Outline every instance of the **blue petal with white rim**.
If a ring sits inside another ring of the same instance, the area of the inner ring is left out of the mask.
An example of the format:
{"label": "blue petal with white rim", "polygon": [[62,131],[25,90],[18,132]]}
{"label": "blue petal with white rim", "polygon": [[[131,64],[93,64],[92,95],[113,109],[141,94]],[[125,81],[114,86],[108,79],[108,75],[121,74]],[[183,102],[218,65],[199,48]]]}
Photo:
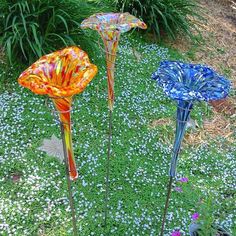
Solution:
{"label": "blue petal with white rim", "polygon": [[225,98],[228,94],[230,89],[230,82],[225,78],[217,73],[212,69],[205,65],[184,63],[176,61],[162,61],[157,71],[152,74],[152,79],[157,81],[158,85],[162,87],[166,95],[175,100],[190,101],[204,101],[217,100]]}

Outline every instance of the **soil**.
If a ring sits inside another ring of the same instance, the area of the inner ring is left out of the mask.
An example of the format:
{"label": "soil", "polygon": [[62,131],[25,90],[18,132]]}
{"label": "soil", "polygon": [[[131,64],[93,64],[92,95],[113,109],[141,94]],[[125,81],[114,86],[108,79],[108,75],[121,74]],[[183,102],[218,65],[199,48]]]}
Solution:
{"label": "soil", "polygon": [[213,66],[217,69],[227,75],[227,71],[234,84],[236,88],[236,2],[229,0],[199,0],[200,4],[205,10],[204,16],[207,21],[205,25],[203,25],[201,32],[206,41],[205,47],[203,47],[200,51],[196,53],[196,61],[200,61]]}
{"label": "soil", "polygon": [[192,62],[199,63],[207,64],[213,67],[224,74],[228,74],[233,81],[236,89],[236,1],[226,0],[198,0],[199,4],[202,9],[201,14],[204,18],[204,20],[195,22],[198,26],[198,28],[202,36],[203,42],[202,44],[194,44],[186,40],[184,43],[182,38],[173,42],[172,46],[187,54]]}
{"label": "soil", "polygon": [[184,41],[181,38],[171,44],[172,47],[176,48],[186,54],[193,63],[207,64],[222,74],[226,75],[232,82],[231,98],[219,101],[221,102],[209,102],[214,107],[216,112],[224,113],[228,115],[235,115],[236,111],[236,0],[198,0],[199,4],[202,9],[201,15],[204,17],[204,20],[195,22],[198,26],[198,28],[202,36],[202,43],[195,43]]}
{"label": "soil", "polygon": [[222,100],[218,102],[211,102],[210,104],[214,107],[217,112],[225,113],[229,115],[235,115],[236,111],[236,44],[236,1],[230,0],[199,0],[200,5],[206,10],[204,16],[207,21],[203,27],[202,34],[205,38],[207,43],[196,54],[196,61],[200,61],[207,64],[211,65],[224,74],[228,75],[232,82],[233,88],[232,97],[228,99]]}

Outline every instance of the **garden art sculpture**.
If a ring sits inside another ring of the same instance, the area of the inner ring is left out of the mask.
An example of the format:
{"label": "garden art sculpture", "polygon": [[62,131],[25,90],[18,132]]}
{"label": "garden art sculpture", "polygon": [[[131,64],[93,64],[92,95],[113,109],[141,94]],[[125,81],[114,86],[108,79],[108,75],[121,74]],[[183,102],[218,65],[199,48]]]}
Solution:
{"label": "garden art sculpture", "polygon": [[81,23],[81,28],[89,28],[97,31],[101,37],[103,41],[105,50],[106,57],[107,73],[108,95],[109,121],[108,149],[107,155],[106,170],[106,181],[105,204],[105,219],[104,223],[105,229],[107,224],[108,210],[109,186],[109,178],[110,164],[111,150],[112,128],[112,114],[115,96],[114,93],[114,79],[115,64],[118,46],[119,41],[121,33],[127,32],[128,31],[135,27],[138,27],[142,29],[146,29],[147,28],[146,24],[134,16],[128,13],[99,13],[94,15],[93,15],[86,19]]}
{"label": "garden art sculpture", "polygon": [[175,138],[172,155],[169,176],[170,176],[164,213],[162,221],[161,236],[163,236],[166,217],[168,207],[172,183],[176,174],[177,162],[182,142],[185,132],[187,123],[190,117],[190,114],[193,108],[194,103],[198,101],[207,101],[218,100],[224,98],[228,95],[230,87],[229,81],[215,72],[214,70],[204,65],[196,64],[189,64],[176,61],[162,61],[157,71],[152,74],[152,79],[156,80],[158,85],[162,88],[165,94],[172,99],[176,101],[177,105],[176,124]]}
{"label": "garden art sculpture", "polygon": [[[59,114],[61,133],[63,143],[64,159],[66,170],[69,195],[74,235],[78,235],[76,224],[76,217],[74,204],[71,187],[71,181],[78,179],[78,172],[76,168],[72,144],[71,121],[72,99],[75,94],[82,93],[88,84],[97,73],[97,67],[91,64],[87,54],[80,48],[73,46],[52,53],[44,56],[39,59],[21,74],[18,80],[19,84],[29,89],[34,93],[41,95],[46,95],[52,100],[56,110]],[[168,188],[160,235],[164,236],[165,223],[171,192],[172,184],[176,175],[177,162],[179,154],[189,118],[194,105],[198,101],[210,101],[224,98],[228,95],[230,87],[229,81],[215,72],[214,70],[204,65],[190,64],[174,61],[162,61],[157,71],[152,74],[152,79],[156,80],[158,85],[162,88],[167,96],[176,101],[177,107],[175,137],[170,167]],[[109,180],[112,133],[112,114],[114,103],[114,78],[115,64],[120,34],[128,31],[135,27],[143,29],[147,28],[146,24],[137,18],[127,13],[100,13],[91,16],[83,21],[80,27],[96,30],[100,35],[104,44],[106,59],[108,92],[109,124],[108,146],[106,164],[106,187],[104,203],[104,226],[106,231],[109,208],[108,206],[109,192]]]}
{"label": "garden art sculpture", "polygon": [[97,73],[97,67],[90,63],[88,56],[84,51],[79,48],[74,46],[63,49],[44,56],[39,59],[21,74],[18,80],[19,84],[29,89],[36,94],[47,95],[51,98],[59,115],[60,121],[61,134],[63,143],[64,156],[64,160],[66,168],[67,180],[69,194],[69,198],[71,210],[74,235],[77,236],[76,218],[71,186],[71,181],[78,179],[78,172],[76,168],[72,144],[71,122],[72,100],[73,96],[82,92]]}

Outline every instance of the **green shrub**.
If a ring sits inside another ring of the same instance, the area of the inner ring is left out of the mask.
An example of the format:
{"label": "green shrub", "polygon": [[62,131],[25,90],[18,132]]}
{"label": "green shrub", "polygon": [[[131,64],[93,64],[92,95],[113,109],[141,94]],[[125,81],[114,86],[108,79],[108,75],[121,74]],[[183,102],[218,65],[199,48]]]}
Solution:
{"label": "green shrub", "polygon": [[175,39],[178,33],[184,33],[191,38],[193,37],[192,34],[191,29],[195,28],[193,22],[188,18],[193,17],[201,18],[198,13],[200,8],[194,0],[114,0],[118,11],[119,10],[125,12],[127,11],[143,19],[145,23],[147,23],[150,31],[152,31],[159,40],[162,34],[164,34],[173,39]]}
{"label": "green shrub", "polygon": [[8,0],[0,1],[1,22],[0,29],[2,28],[2,34],[0,30],[0,35],[2,38],[1,43],[8,58],[11,63],[19,60],[25,64],[30,64],[42,55],[66,46],[79,44],[87,49],[90,41],[80,28],[80,21],[91,14],[97,11],[95,2],[89,2],[81,0],[22,0],[18,1]]}

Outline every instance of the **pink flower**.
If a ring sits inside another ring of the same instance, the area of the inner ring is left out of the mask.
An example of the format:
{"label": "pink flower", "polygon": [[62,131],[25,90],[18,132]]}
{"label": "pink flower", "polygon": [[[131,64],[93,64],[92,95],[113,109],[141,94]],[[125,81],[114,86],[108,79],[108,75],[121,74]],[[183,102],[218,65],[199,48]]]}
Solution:
{"label": "pink flower", "polygon": [[177,186],[177,187],[174,188],[175,191],[179,192],[183,192],[182,188]]}
{"label": "pink flower", "polygon": [[178,231],[173,231],[171,235],[172,236],[181,236],[181,233]]}
{"label": "pink flower", "polygon": [[186,177],[182,177],[182,179],[181,177],[179,181],[183,183],[187,183],[188,182],[188,178]]}
{"label": "pink flower", "polygon": [[192,219],[194,220],[198,220],[199,216],[199,214],[200,213],[196,212],[192,215]]}

